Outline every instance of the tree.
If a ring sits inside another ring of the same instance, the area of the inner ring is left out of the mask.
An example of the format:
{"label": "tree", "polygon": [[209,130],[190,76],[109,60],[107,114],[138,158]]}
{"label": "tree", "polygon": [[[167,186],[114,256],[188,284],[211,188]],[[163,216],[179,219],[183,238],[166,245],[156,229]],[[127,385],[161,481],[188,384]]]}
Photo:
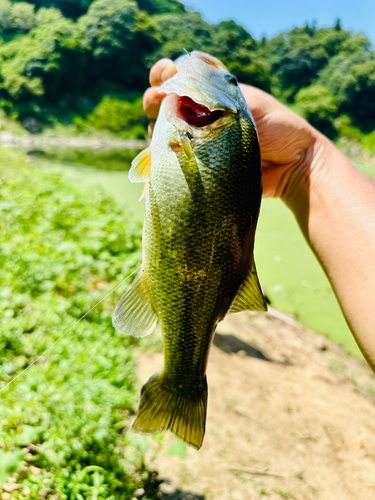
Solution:
{"label": "tree", "polygon": [[29,31],[36,26],[36,19],[34,9],[34,5],[24,2],[13,4],[8,0],[0,0],[0,34],[20,32],[23,33]]}
{"label": "tree", "polygon": [[13,28],[13,22],[12,5],[10,1],[8,0],[0,0],[0,34],[6,33],[7,32]]}
{"label": "tree", "polygon": [[89,79],[93,78],[95,82],[99,82],[103,77],[108,80],[116,81],[129,90],[138,84],[141,91],[147,84],[148,78],[148,70],[145,65],[144,56],[154,50],[157,42],[156,31],[151,20],[147,14],[139,10],[135,0],[96,0],[91,5],[86,15],[81,17],[79,23],[82,34],[82,46],[92,54],[93,62],[89,70]]}
{"label": "tree", "polygon": [[373,52],[369,51],[362,51],[349,56],[341,54],[331,59],[329,63],[320,74],[319,82],[327,87],[331,93],[337,96],[340,113],[346,113],[353,118],[357,125],[361,124],[366,128],[372,128],[375,118],[375,103],[373,98],[375,90],[375,56]]}
{"label": "tree", "polygon": [[170,13],[178,14],[182,14],[186,13],[185,7],[182,3],[177,0],[137,0],[138,5],[140,10],[145,10],[149,15]]}
{"label": "tree", "polygon": [[188,51],[198,50],[208,52],[213,54],[214,50],[212,39],[213,27],[203,20],[200,13],[194,12],[192,13],[186,13],[182,15],[172,14],[166,14],[155,17],[155,25],[160,41],[160,45],[152,54],[148,59],[149,63],[152,64],[160,58],[165,57],[173,59],[183,54],[184,49]]}
{"label": "tree", "polygon": [[361,33],[353,34],[348,30],[338,30],[334,28],[316,28],[308,26],[301,28],[294,28],[270,41],[268,48],[268,53],[272,67],[272,71],[276,73],[280,81],[280,85],[289,101],[292,102],[298,90],[308,86],[316,80],[319,74],[327,65],[331,58],[341,54],[347,57],[359,52],[367,51],[371,45],[370,40]]}
{"label": "tree", "polygon": [[312,125],[331,138],[335,138],[337,133],[333,124],[333,119],[337,112],[338,107],[337,100],[326,87],[320,84],[314,84],[306,88],[299,90],[295,97],[296,108],[303,117],[309,121]]}
{"label": "tree", "polygon": [[269,64],[257,51],[257,43],[247,31],[233,21],[224,21],[215,26],[204,21],[198,12],[182,15],[168,14],[159,16],[154,20],[161,43],[160,48],[154,52],[149,59],[150,63],[154,63],[158,59],[164,57],[174,59],[182,54],[184,49],[188,51],[197,50],[205,51],[219,58],[240,81],[257,86],[265,90],[270,90],[271,77]]}
{"label": "tree", "polygon": [[341,108],[349,114],[358,122],[362,122],[365,129],[373,130],[375,123],[375,58],[353,65],[350,72],[345,77],[342,83],[339,93],[339,97],[341,104]]}
{"label": "tree", "polygon": [[[70,68],[67,62],[79,43],[77,32],[77,28],[73,22],[64,18],[57,10],[55,22],[51,24],[42,24],[25,35],[19,37],[4,45],[0,46],[0,88],[5,97],[17,101],[21,101],[32,97],[43,96],[54,98],[62,92],[75,88],[78,74],[76,68]],[[54,78],[56,73],[60,73],[58,78]],[[39,20],[43,17],[39,15]]]}
{"label": "tree", "polygon": [[[93,0],[27,0],[27,2],[34,5],[37,10],[43,7],[48,8],[52,7],[58,9],[67,17],[75,19],[86,13],[89,7]],[[11,0],[16,3],[20,0]]]}

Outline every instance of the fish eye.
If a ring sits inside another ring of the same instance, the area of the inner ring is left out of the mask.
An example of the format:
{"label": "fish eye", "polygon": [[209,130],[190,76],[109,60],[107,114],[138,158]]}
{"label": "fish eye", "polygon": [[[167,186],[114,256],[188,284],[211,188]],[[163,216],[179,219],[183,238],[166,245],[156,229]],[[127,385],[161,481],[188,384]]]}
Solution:
{"label": "fish eye", "polygon": [[238,86],[238,82],[235,76],[230,74],[226,75],[225,76],[226,80],[230,83],[235,84],[233,85]]}

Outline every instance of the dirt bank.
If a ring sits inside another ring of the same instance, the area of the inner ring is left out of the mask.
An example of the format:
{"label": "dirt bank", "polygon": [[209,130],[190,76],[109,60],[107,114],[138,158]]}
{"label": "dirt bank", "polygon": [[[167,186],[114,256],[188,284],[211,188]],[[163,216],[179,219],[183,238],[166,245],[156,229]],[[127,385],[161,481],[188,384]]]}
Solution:
{"label": "dirt bank", "polygon": [[[200,451],[187,448],[168,433],[160,452],[155,458],[149,450],[149,461],[167,482],[162,485],[165,499],[233,500],[272,499],[288,498],[302,500],[373,500],[375,496],[375,377],[365,363],[348,355],[340,348],[291,319],[275,314],[251,313],[231,314],[220,326],[210,357],[208,371],[209,397],[207,428],[204,444]],[[141,384],[162,365],[162,353],[150,355],[142,353],[139,357],[139,379]],[[153,447],[155,441],[148,438]]]}

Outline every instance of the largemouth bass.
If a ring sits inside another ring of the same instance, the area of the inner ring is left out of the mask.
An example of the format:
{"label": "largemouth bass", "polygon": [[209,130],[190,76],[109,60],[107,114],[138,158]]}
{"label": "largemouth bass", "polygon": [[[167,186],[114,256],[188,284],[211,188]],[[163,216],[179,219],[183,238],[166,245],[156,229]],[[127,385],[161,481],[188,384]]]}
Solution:
{"label": "largemouth bass", "polygon": [[229,312],[267,309],[256,273],[253,255],[254,239],[262,192],[260,152],[255,124],[235,78],[218,59],[200,52],[192,52],[176,60],[177,74],[163,84],[161,91],[166,93],[154,130],[151,145],[133,161],[129,176],[132,182],[145,182],[146,206],[143,239],[143,261],[141,271],[120,301],[114,313],[113,322],[116,329],[133,336],[142,337],[152,332],[159,319],[164,341],[164,367],[142,387],[138,413],[132,428],[143,433],[156,433],[168,429],[197,450],[202,446],[205,429],[207,402],[206,366],[217,323]]}

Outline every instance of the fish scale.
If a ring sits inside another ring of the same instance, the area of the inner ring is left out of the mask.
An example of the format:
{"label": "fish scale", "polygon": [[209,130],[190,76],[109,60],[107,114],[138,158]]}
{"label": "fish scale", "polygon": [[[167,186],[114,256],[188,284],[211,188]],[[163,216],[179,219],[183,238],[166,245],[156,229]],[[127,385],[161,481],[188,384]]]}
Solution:
{"label": "fish scale", "polygon": [[[149,150],[134,161],[129,176],[134,181],[147,181],[145,218],[143,240],[143,262],[140,274],[121,300],[114,313],[114,325],[123,332],[138,336],[150,333],[158,320],[163,334],[164,352],[164,366],[142,388],[139,410],[133,427],[140,432],[153,433],[168,429],[196,449],[201,446],[205,430],[207,399],[206,372],[208,357],[216,326],[230,310],[266,309],[256,274],[253,253],[254,239],[262,192],[260,153],[256,129],[251,114],[239,89],[229,82],[227,70],[209,66],[210,56],[195,52],[181,58],[184,64],[177,63],[177,75],[170,80],[166,89],[168,96],[163,101]],[[207,116],[217,108],[224,111],[215,115],[210,126],[198,127],[181,119],[178,114],[178,96],[174,93],[173,78],[180,94],[185,87],[187,97],[199,73],[202,80],[199,85],[200,108],[207,102]],[[193,66],[194,80],[189,79],[189,64]],[[135,301],[138,305],[140,296],[144,305],[131,308]],[[205,85],[209,89],[205,95]]]}

